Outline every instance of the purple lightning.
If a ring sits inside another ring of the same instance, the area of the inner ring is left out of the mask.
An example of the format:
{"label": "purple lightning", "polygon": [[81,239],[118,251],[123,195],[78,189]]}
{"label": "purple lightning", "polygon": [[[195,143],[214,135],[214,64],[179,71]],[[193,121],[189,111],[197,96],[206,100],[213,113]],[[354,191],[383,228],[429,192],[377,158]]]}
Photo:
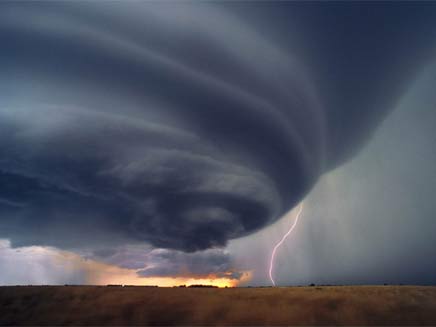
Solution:
{"label": "purple lightning", "polygon": [[288,237],[295,227],[302,212],[303,208],[303,203],[301,203],[293,224],[291,226],[289,230],[275,246],[272,252],[270,261],[269,276],[273,285],[275,286],[276,285],[274,280],[272,276],[272,272],[273,268],[275,255],[277,250],[280,246],[286,239]]}

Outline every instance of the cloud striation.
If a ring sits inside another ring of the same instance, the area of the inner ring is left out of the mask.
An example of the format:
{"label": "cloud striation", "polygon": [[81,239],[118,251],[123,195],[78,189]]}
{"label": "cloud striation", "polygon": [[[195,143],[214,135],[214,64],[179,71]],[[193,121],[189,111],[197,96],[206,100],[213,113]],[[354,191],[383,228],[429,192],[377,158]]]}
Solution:
{"label": "cloud striation", "polygon": [[[341,147],[336,139],[334,150],[328,142],[347,116],[346,105],[333,114],[320,100],[317,89],[302,63],[292,56],[287,46],[280,46],[219,6],[210,4],[105,3],[103,7],[95,3],[2,3],[0,10],[1,77],[0,120],[0,236],[10,239],[13,246],[40,245],[74,248],[146,242],[156,247],[189,252],[224,246],[228,240],[250,234],[275,221],[302,199],[325,170],[339,161]],[[362,127],[358,119],[347,127],[345,142],[349,143]],[[141,274],[154,275],[153,268],[145,268]]]}

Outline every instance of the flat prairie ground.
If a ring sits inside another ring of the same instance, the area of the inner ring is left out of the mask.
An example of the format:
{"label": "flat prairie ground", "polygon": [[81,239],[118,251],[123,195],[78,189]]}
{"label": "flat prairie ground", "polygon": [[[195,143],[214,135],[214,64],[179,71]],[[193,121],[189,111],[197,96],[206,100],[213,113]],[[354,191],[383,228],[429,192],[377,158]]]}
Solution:
{"label": "flat prairie ground", "polygon": [[436,325],[436,287],[412,286],[334,286],[255,288],[166,288],[132,287],[76,286],[13,286],[0,288],[0,325],[185,325],[235,325],[239,326],[280,325]]}

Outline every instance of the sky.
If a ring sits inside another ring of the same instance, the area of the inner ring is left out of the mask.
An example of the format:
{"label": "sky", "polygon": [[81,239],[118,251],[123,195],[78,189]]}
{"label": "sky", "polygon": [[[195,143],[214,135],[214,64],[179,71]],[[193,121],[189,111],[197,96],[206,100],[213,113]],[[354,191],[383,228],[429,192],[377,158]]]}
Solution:
{"label": "sky", "polygon": [[272,249],[293,224],[299,203],[305,204],[297,226],[276,253],[273,272],[277,285],[336,284],[436,284],[435,204],[436,160],[436,98],[433,90],[436,83],[436,5],[432,3],[256,2],[126,2],[5,2],[0,5],[0,69],[0,208],[0,284],[135,284],[169,286],[184,284],[213,284],[221,286],[249,286],[272,285],[268,273]]}

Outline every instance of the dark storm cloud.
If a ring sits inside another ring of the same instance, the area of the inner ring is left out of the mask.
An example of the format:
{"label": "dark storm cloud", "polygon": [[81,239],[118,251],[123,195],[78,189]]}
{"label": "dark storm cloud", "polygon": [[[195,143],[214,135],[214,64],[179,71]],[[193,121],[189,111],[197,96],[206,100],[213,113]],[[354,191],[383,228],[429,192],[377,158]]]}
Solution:
{"label": "dark storm cloud", "polygon": [[220,249],[211,249],[190,253],[175,250],[159,249],[154,249],[141,244],[139,245],[131,245],[121,246],[114,248],[100,248],[88,253],[81,253],[84,258],[124,268],[136,270],[138,275],[142,277],[176,277],[199,278],[222,278],[240,280],[244,274],[235,264],[230,255],[226,250]]}
{"label": "dark storm cloud", "polygon": [[[369,107],[354,106],[362,87],[353,88],[353,83],[362,77],[359,71],[346,73],[339,58],[341,46],[335,43],[330,52],[306,60],[321,73],[308,73],[299,59],[292,56],[293,48],[289,43],[277,44],[226,10],[210,4],[140,3],[18,3],[2,3],[0,10],[1,77],[0,120],[0,236],[10,238],[13,245],[45,244],[72,248],[86,246],[148,242],[157,247],[193,251],[225,245],[229,239],[249,234],[275,221],[302,199],[323,172],[342,160],[349,148],[361,143],[362,135],[369,134],[371,117],[382,117],[374,113],[386,111],[382,97],[374,92],[365,93],[361,101]],[[386,60],[382,58],[366,68],[383,76],[379,69]],[[320,62],[338,68],[335,74],[325,73]],[[323,28],[319,25],[308,29],[322,40]],[[326,89],[335,87],[335,97],[324,96]],[[307,8],[297,8],[304,18]]]}
{"label": "dark storm cloud", "polygon": [[225,278],[238,280],[243,276],[243,272],[235,271],[230,258],[229,254],[224,251],[217,249],[212,249],[196,253],[186,253],[178,251],[174,251],[160,249],[151,251],[148,257],[148,267],[138,271],[138,275],[145,277],[156,277],[175,276],[201,278],[205,278],[212,275],[218,278]]}

